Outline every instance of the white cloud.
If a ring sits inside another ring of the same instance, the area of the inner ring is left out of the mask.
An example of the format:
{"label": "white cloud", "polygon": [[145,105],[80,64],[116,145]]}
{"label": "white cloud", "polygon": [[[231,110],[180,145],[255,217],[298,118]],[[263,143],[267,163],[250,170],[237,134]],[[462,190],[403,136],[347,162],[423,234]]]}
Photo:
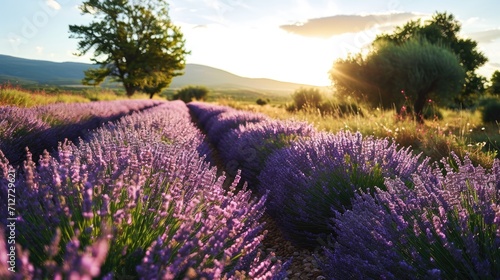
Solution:
{"label": "white cloud", "polygon": [[44,49],[42,46],[36,46],[35,49],[37,54],[42,54]]}
{"label": "white cloud", "polygon": [[47,0],[45,1],[46,5],[55,10],[59,10],[61,9],[61,5],[55,0]]}

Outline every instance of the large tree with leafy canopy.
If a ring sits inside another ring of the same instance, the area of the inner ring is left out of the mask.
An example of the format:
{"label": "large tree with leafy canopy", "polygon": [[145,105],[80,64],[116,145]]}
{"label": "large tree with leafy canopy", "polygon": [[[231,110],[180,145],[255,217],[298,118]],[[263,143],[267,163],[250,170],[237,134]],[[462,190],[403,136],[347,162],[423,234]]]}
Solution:
{"label": "large tree with leafy canopy", "polygon": [[381,106],[388,109],[395,107],[400,108],[410,107],[407,112],[413,111],[419,122],[423,122],[423,110],[429,100],[439,104],[446,104],[459,94],[462,87],[465,74],[456,55],[447,48],[429,42],[423,38],[414,38],[399,44],[389,41],[379,41],[373,45],[372,51],[365,57],[358,55],[336,61],[330,73],[330,77],[339,92],[350,95],[363,100],[374,106]]}
{"label": "large tree with leafy canopy", "polygon": [[78,45],[79,55],[84,55],[90,51],[94,51],[92,61],[100,66],[100,71],[87,71],[86,74],[93,75],[89,79],[98,81],[108,76],[122,82],[128,96],[132,95],[139,90],[149,93],[151,97],[169,85],[174,76],[182,75],[185,64],[185,56],[190,53],[185,48],[185,42],[180,29],[171,22],[168,12],[168,3],[164,0],[86,0],[80,7],[82,14],[93,15],[94,21],[87,25],[69,25],[70,37],[80,40]]}
{"label": "large tree with leafy canopy", "polygon": [[459,33],[461,29],[461,25],[452,14],[436,12],[431,19],[422,23],[421,19],[409,22],[402,26],[395,29],[394,33],[390,34],[384,34],[377,36],[375,43],[378,41],[390,41],[399,44],[401,44],[415,37],[424,38],[429,42],[433,44],[437,44],[448,48],[458,56],[461,65],[464,69],[466,75],[461,93],[455,100],[462,105],[469,106],[475,96],[483,94],[485,90],[484,84],[486,79],[476,73],[476,70],[487,62],[487,58],[477,49],[477,42],[470,39],[460,37]]}

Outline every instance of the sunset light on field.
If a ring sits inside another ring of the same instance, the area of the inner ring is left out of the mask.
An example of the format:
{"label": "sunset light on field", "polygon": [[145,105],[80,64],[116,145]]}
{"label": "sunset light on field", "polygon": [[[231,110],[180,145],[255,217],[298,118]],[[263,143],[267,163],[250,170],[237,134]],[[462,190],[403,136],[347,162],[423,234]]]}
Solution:
{"label": "sunset light on field", "polygon": [[[424,1],[416,2],[397,0],[371,1],[359,1],[355,2],[326,0],[266,1],[221,0],[187,1],[169,0],[171,20],[183,31],[187,47],[191,52],[186,62],[206,65],[222,69],[241,76],[273,79],[292,82],[325,86],[330,84],[328,72],[337,58],[345,58],[348,53],[356,53],[368,47],[377,34],[392,32],[396,26],[400,26],[410,20],[429,18],[435,11],[452,13],[462,25],[461,35],[477,41],[480,49],[490,61],[478,71],[487,77],[500,66],[500,55],[497,51],[500,37],[500,22],[494,12],[499,4],[493,1],[465,2],[458,3],[451,1]],[[28,6],[12,2],[4,3],[0,19],[3,27],[0,33],[0,53],[25,58],[56,61],[90,62],[90,56],[78,57],[73,55],[77,48],[77,40],[69,39],[68,25],[89,22],[91,18],[80,15],[78,8],[80,1],[72,0],[37,0],[35,4]]]}

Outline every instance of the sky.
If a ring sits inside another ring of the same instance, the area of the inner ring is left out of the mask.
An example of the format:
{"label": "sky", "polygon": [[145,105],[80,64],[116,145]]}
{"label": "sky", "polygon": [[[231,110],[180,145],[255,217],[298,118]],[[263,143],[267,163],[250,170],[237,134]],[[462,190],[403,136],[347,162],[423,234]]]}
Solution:
{"label": "sky", "polygon": [[[186,62],[206,65],[228,71],[241,76],[256,78],[267,78],[284,81],[322,86],[331,85],[327,74],[336,59],[345,57],[349,54],[366,50],[377,34],[392,32],[395,27],[417,18],[428,19],[436,12],[449,12],[462,24],[460,36],[477,40],[479,49],[489,60],[478,72],[489,79],[494,70],[500,70],[500,18],[498,14],[500,2],[492,0],[469,1],[433,0],[414,1],[396,0],[243,0],[171,0],[169,8],[171,21],[180,27],[186,41],[186,48],[192,52],[186,58]],[[90,63],[91,54],[82,57],[76,56],[78,40],[69,38],[68,25],[73,24],[80,25],[89,23],[93,17],[81,15],[79,8],[83,0],[4,0],[0,12],[0,54],[25,58],[61,62],[65,61]]]}

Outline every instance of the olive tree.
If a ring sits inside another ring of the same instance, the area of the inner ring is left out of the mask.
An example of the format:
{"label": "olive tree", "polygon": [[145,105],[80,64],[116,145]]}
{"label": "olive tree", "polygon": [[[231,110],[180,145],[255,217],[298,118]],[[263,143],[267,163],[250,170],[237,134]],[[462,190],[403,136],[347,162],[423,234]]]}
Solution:
{"label": "olive tree", "polygon": [[141,90],[149,93],[151,97],[169,85],[174,76],[181,75],[185,65],[185,56],[190,53],[185,50],[183,35],[178,27],[171,22],[168,13],[168,3],[164,0],[86,0],[80,7],[82,14],[90,15],[95,19],[89,25],[69,25],[70,37],[80,40],[78,45],[79,55],[84,55],[93,50],[92,61],[100,66],[101,72],[89,71],[85,73],[95,76],[88,79],[100,78],[109,76],[121,82],[125,89],[128,96],[133,95],[136,91]]}
{"label": "olive tree", "polygon": [[430,100],[439,104],[447,104],[460,94],[464,81],[465,73],[457,56],[447,48],[434,44],[429,43],[426,39],[416,38],[400,44],[387,41],[379,41],[365,61],[365,82],[370,85],[372,97],[378,97],[383,107],[400,106],[406,103],[412,104],[413,110],[419,121],[423,121],[422,113],[426,103]]}
{"label": "olive tree", "polygon": [[470,106],[477,97],[485,92],[484,84],[487,79],[476,73],[477,69],[487,62],[487,58],[479,49],[476,41],[466,38],[461,38],[460,33],[461,29],[461,25],[452,14],[436,12],[431,19],[425,21],[419,20],[409,21],[404,25],[396,28],[392,34],[382,34],[378,36],[375,41],[389,41],[400,44],[415,38],[424,38],[430,43],[446,47],[458,57],[459,61],[465,72],[464,86],[463,86],[460,94],[455,101],[461,105]]}
{"label": "olive tree", "polygon": [[338,94],[345,96],[349,95],[376,107],[380,106],[388,110],[395,106],[399,108],[406,105],[410,105],[419,121],[423,121],[422,113],[427,101],[431,100],[442,105],[452,102],[459,94],[464,82],[465,72],[456,55],[447,48],[429,42],[423,38],[415,38],[401,43],[379,40],[374,44],[370,53],[365,57],[359,55],[337,60],[330,72],[330,77]]}

